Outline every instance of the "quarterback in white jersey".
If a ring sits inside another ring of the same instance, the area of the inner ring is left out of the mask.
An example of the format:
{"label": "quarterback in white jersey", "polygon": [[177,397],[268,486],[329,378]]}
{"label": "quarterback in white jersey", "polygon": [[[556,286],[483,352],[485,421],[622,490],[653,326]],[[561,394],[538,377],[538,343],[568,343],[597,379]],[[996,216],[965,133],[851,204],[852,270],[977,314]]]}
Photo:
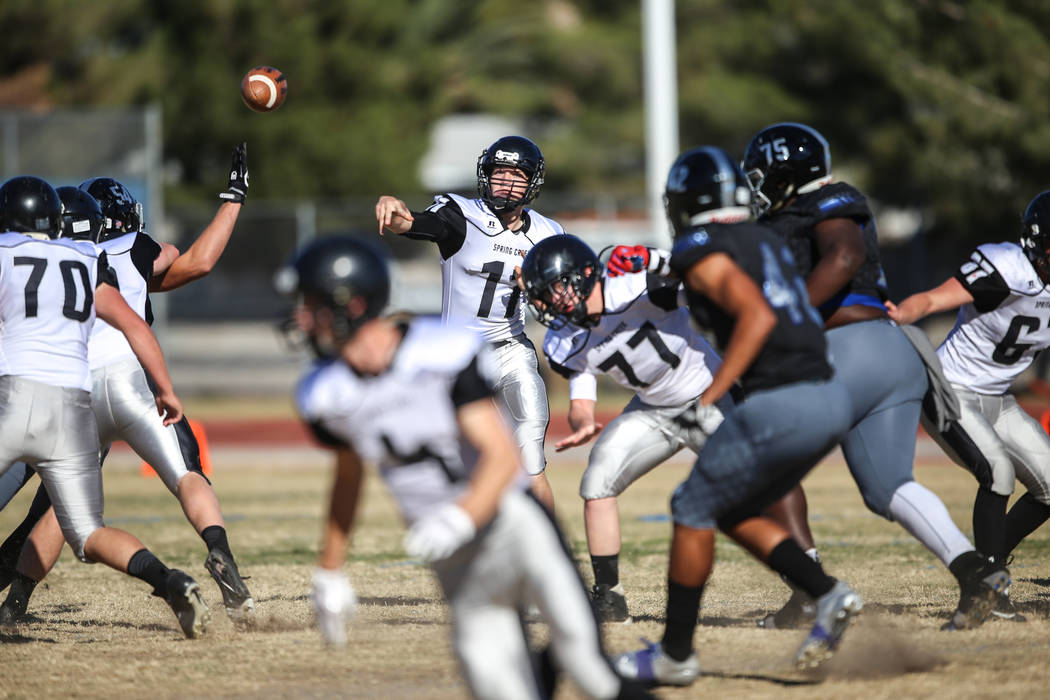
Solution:
{"label": "quarterback in white jersey", "polygon": [[[239,573],[229,545],[219,502],[201,466],[199,446],[186,417],[168,426],[151,410],[154,400],[149,380],[122,332],[101,320],[94,324],[88,346],[92,383],[92,402],[104,455],[114,440],[123,440],[156,470],[162,482],[180,502],[187,518],[209,549],[205,566],[218,584],[229,616],[239,625],[248,625],[254,620],[254,602]],[[247,171],[244,143],[233,151],[229,189],[219,197],[224,200],[212,222],[182,256],[172,244],[159,244],[142,230],[141,209],[127,188],[112,178],[92,178],[78,188],[64,187],[57,189],[64,205],[63,236],[98,242],[118,280],[120,293],[142,320],[152,321],[148,292],[175,289],[207,273],[214,266],[231,235],[246,194]],[[47,512],[46,492],[37,496],[25,521],[0,546],[0,589],[17,576],[0,611],[0,622],[24,615],[34,586],[48,573],[60,554],[62,539],[53,512]],[[39,554],[35,559],[17,555],[19,549]],[[8,499],[14,493],[0,493],[0,499]],[[30,528],[29,546],[22,545]],[[239,195],[239,201],[231,200],[231,193]],[[18,558],[10,563],[12,551]]]}
{"label": "quarterback in white jersey", "polygon": [[[580,486],[587,539],[595,580],[591,593],[599,618],[607,622],[628,620],[627,603],[618,575],[618,557],[621,545],[617,498],[629,485],[686,446],[698,454],[708,436],[721,421],[721,410],[713,405],[704,409],[704,425],[698,423],[697,402],[721,361],[693,323],[687,308],[679,305],[681,283],[645,271],[604,277],[595,252],[577,237],[568,235],[540,242],[528,253],[522,267],[522,282],[531,303],[542,309],[538,317],[549,328],[542,347],[552,369],[569,380],[569,422],[574,433],[555,445],[558,451],[581,445],[601,433],[591,452]],[[636,394],[619,417],[605,427],[595,421],[596,375],[605,374]],[[569,278],[577,287],[575,295],[560,295],[552,288]]]}
{"label": "quarterback in white jersey", "polygon": [[283,277],[302,300],[296,317],[321,359],[301,380],[296,395],[298,411],[320,441],[336,450],[336,476],[320,564],[314,575],[314,601],[323,637],[332,644],[345,644],[345,615],[354,604],[354,594],[341,568],[360,490],[364,460],[376,464],[408,527],[404,546],[409,555],[430,563],[450,606],[454,648],[473,696],[480,698],[539,698],[550,692],[534,671],[520,610],[533,601],[550,627],[554,659],[585,693],[596,698],[626,697],[625,688],[602,654],[599,631],[577,572],[548,513],[524,491],[517,452],[492,400],[495,369],[490,349],[477,333],[423,319],[401,324],[378,317],[389,297],[389,276],[382,255],[365,242],[335,236],[315,243],[300,252]]}
{"label": "quarterback in white jersey", "polygon": [[[937,287],[904,299],[897,307],[888,302],[891,317],[901,323],[909,323],[928,314],[960,307],[955,325],[937,351],[945,373],[960,403],[961,417],[941,433],[927,423],[927,429],[954,461],[970,470],[979,482],[973,517],[975,543],[979,551],[997,561],[1004,561],[1024,538],[1050,518],[1050,439],[1037,420],[1024,411],[1008,391],[1015,378],[1029,366],[1036,355],[1050,345],[1050,190],[1035,197],[1025,210],[1020,244],[1009,242],[980,245],[954,276]],[[1022,619],[1007,596],[1001,597],[995,614],[1010,619]],[[1028,489],[1008,513],[1006,508],[1015,485],[1017,479]]]}
{"label": "quarterback in white jersey", "polygon": [[182,418],[181,404],[173,391],[161,351],[147,325],[124,303],[103,252],[87,241],[47,240],[61,231],[62,203],[54,189],[41,179],[22,175],[0,185],[0,227],[8,233],[0,233],[0,323],[3,329],[0,376],[0,473],[19,460],[33,465],[49,493],[61,531],[79,559],[88,562],[97,561],[146,581],[171,605],[186,636],[194,637],[203,632],[208,616],[196,582],[182,572],[168,569],[131,534],[104,526],[97,427],[91,407],[91,376],[87,355],[88,339],[97,314],[124,332],[140,360],[156,379],[158,390],[152,410],[160,410],[169,424]]}
{"label": "quarterback in white jersey", "polygon": [[479,158],[477,170],[479,198],[471,199],[452,194],[437,195],[433,204],[423,212],[411,212],[403,201],[391,196],[382,196],[375,207],[380,229],[436,243],[442,259],[442,318],[445,324],[463,326],[477,331],[495,347],[499,371],[496,393],[506,418],[510,421],[521,450],[526,471],[533,477],[531,486],[541,500],[553,510],[553,495],[545,476],[544,439],[549,418],[546,389],[537,371],[537,359],[533,346],[524,334],[524,308],[514,272],[532,246],[548,237],[565,233],[558,223],[524,207],[536,197],[545,174],[543,157],[537,145],[525,137],[508,136],[495,141]]}

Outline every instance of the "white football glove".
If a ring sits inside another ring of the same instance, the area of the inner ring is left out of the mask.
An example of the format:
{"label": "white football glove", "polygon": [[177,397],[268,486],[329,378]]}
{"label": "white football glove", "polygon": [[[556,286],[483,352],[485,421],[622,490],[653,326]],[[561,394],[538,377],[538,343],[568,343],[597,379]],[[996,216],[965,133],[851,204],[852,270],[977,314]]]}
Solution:
{"label": "white football glove", "polygon": [[430,562],[446,558],[474,537],[476,530],[475,524],[469,514],[455,503],[448,503],[438,507],[435,511],[415,522],[406,533],[404,540],[404,547],[409,556]]}
{"label": "white football glove", "polygon": [[695,419],[697,424],[706,436],[712,435],[718,428],[724,420],[724,415],[717,405],[703,405],[698,402],[696,406]]}
{"label": "white football glove", "polygon": [[313,585],[312,599],[317,621],[322,637],[327,644],[334,646],[344,646],[347,641],[346,625],[357,604],[357,598],[348,578],[342,571],[318,568],[313,571],[312,581]]}

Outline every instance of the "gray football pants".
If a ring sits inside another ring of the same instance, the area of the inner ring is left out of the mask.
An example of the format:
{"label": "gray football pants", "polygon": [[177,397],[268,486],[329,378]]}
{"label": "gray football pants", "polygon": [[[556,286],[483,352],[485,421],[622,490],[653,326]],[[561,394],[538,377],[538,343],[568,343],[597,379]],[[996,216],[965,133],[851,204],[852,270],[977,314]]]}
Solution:
{"label": "gray football pants", "polygon": [[549,421],[549,411],[546,388],[538,372],[538,361],[534,347],[527,337],[520,335],[511,339],[491,344],[499,372],[496,388],[497,405],[512,431],[521,452],[523,466],[529,475],[538,475],[545,470],[544,440]]}
{"label": "gray football pants", "polygon": [[453,647],[474,698],[499,700],[536,699],[541,698],[520,610],[535,602],[550,630],[550,640],[555,662],[587,695],[597,698],[615,698],[621,684],[603,654],[599,628],[578,572],[549,514],[531,497],[514,490],[503,497],[497,516],[476,538],[449,557],[432,564],[449,604],[452,625]]}
{"label": "gray football pants", "polygon": [[867,507],[879,515],[889,518],[889,503],[898,488],[913,479],[913,462],[922,401],[928,386],[926,370],[920,357],[899,327],[886,320],[873,320],[843,326],[827,332],[829,359],[835,370],[835,378],[847,388],[850,400],[851,427],[842,443],[843,454]]}
{"label": "gray football pants", "polygon": [[977,479],[980,485],[1000,495],[1009,496],[1014,492],[1015,480],[1020,480],[1036,500],[1050,505],[1050,438],[1037,420],[1021,408],[1012,394],[988,395],[979,394],[954,383],[952,387],[959,401],[961,416],[944,434],[939,433],[924,421],[928,431],[954,462],[968,469]]}
{"label": "gray football pants", "polygon": [[98,424],[100,445],[107,446],[115,440],[124,440],[143,459],[154,468],[169,491],[175,494],[178,482],[191,471],[202,473],[199,461],[199,448],[187,425],[179,429],[176,424],[165,426],[144,372],[137,359],[131,357],[92,371],[92,405]]}
{"label": "gray football pants", "polygon": [[800,382],[750,394],[727,414],[721,425],[708,439],[687,479],[675,489],[670,502],[674,523],[697,529],[732,526],[743,519],[757,515],[793,488],[844,436],[850,427],[850,401],[845,387],[836,380],[823,382]]}
{"label": "gray football pants", "polygon": [[19,377],[7,375],[0,377],[0,453],[0,471],[5,472],[18,461],[34,465],[48,493],[65,538],[78,558],[85,562],[84,547],[87,539],[97,529],[103,527],[103,498],[97,427],[89,393],[83,390],[58,387]]}
{"label": "gray football pants", "polygon": [[[619,415],[603,429],[589,454],[588,465],[581,479],[580,494],[584,501],[618,496],[632,483],[685,447],[699,454],[708,437],[695,422],[690,420],[697,398],[679,406],[658,407],[647,404],[635,395]],[[717,404],[724,413],[732,407],[732,400],[727,396]]]}

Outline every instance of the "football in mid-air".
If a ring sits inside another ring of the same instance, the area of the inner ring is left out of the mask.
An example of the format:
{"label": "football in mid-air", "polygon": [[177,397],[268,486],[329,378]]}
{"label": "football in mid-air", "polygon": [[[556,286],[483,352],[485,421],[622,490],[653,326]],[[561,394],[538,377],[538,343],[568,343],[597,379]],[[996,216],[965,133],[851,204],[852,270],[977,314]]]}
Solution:
{"label": "football in mid-air", "polygon": [[257,112],[268,112],[277,109],[285,99],[288,87],[285,77],[281,71],[271,66],[260,66],[252,69],[245,74],[241,84],[241,91],[242,99],[248,107]]}

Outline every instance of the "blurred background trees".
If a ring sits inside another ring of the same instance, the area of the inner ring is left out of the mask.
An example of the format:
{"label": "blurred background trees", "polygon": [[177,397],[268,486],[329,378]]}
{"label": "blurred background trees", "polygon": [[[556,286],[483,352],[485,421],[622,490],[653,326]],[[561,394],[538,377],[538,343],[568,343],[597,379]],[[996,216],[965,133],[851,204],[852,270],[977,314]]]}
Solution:
{"label": "blurred background trees", "polygon": [[[549,163],[546,191],[640,195],[645,187],[639,2],[635,0],[487,0],[479,3],[442,0],[176,0],[140,1],[8,0],[0,5],[0,25],[7,29],[0,51],[0,107],[36,109],[160,104],[163,114],[166,198],[172,205],[213,196],[233,143],[249,140],[253,199],[372,199],[384,191],[422,198],[419,164],[437,120],[451,114],[487,113],[512,117],[539,140]],[[809,123],[829,137],[838,176],[856,184],[889,214],[907,211],[903,225],[921,228],[919,258],[928,274],[947,275],[974,242],[1017,238],[1020,211],[1033,195],[1050,186],[1049,3],[1034,0],[873,0],[859,4],[828,0],[680,0],[677,4],[681,146],[716,143],[740,155],[751,134],[772,121],[793,120]],[[290,79],[289,98],[280,111],[259,116],[240,103],[238,85],[244,71],[260,63],[280,67]]]}

